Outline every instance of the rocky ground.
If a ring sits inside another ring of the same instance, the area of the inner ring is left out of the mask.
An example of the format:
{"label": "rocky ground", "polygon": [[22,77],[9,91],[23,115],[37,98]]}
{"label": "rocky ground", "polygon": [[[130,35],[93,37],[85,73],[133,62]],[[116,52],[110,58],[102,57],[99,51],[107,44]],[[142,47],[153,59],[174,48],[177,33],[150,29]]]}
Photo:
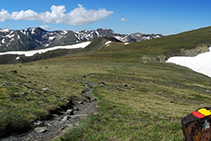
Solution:
{"label": "rocky ground", "polygon": [[[53,117],[49,120],[41,121],[38,120],[33,123],[37,126],[37,127],[31,130],[26,133],[20,135],[7,137],[7,138],[0,139],[0,140],[5,141],[46,141],[51,140],[57,137],[63,133],[70,128],[79,125],[79,121],[84,118],[92,114],[98,102],[96,98],[93,97],[91,93],[95,85],[92,83],[85,81],[83,77],[83,82],[86,88],[87,88],[86,91],[83,91],[84,94],[87,95],[88,99],[82,99],[82,98],[70,106],[71,108],[68,109],[64,111],[55,111],[51,116]],[[92,88],[88,87],[91,86]]]}

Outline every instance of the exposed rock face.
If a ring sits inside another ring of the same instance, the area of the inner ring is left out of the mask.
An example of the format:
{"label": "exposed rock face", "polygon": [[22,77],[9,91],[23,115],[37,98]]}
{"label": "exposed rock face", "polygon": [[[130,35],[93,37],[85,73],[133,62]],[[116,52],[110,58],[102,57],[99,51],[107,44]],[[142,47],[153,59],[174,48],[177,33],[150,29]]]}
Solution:
{"label": "exposed rock face", "polygon": [[193,112],[182,119],[181,121],[183,129],[183,135],[184,141],[206,141],[211,140],[211,126],[210,128],[211,122],[211,108],[209,107],[203,107],[205,108],[201,108]]}
{"label": "exposed rock face", "polygon": [[198,46],[196,48],[187,50],[181,49],[181,55],[186,56],[195,56],[201,53],[209,52],[209,49],[207,45],[202,45]]}
{"label": "exposed rock face", "polygon": [[180,53],[170,53],[167,55],[159,55],[155,57],[151,58],[155,61],[164,62],[170,58],[170,57],[179,56],[186,56],[193,57],[197,55],[202,53],[209,52],[209,46],[205,44],[204,45],[200,45],[195,48],[191,49],[182,49],[181,48]]}

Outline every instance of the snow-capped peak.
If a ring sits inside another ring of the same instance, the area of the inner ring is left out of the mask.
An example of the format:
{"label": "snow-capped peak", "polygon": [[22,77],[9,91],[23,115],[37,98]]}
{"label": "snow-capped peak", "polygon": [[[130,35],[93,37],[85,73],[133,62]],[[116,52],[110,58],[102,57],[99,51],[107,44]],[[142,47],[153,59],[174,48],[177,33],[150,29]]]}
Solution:
{"label": "snow-capped peak", "polygon": [[[30,50],[38,48],[43,48],[51,46],[67,44],[70,44],[78,42],[91,40],[95,38],[102,37],[116,38],[118,40],[122,42],[138,42],[143,40],[157,38],[163,36],[160,34],[148,34],[136,33],[128,35],[126,34],[121,34],[115,33],[112,29],[104,28],[100,28],[96,30],[90,30],[73,31],[67,30],[47,31],[39,27],[34,27],[36,28],[28,28],[20,30],[11,30],[6,28],[4,29],[0,29],[0,37],[1,35],[0,44],[0,50],[3,51],[10,50],[8,49],[13,50],[14,46],[16,46],[15,50],[16,49],[23,49],[23,46],[25,46],[24,50]],[[19,44],[17,48],[17,45],[17,41]],[[22,34],[19,33],[21,32]]]}
{"label": "snow-capped peak", "polygon": [[0,29],[0,32],[10,32],[11,30],[7,28],[2,28],[4,29]]}

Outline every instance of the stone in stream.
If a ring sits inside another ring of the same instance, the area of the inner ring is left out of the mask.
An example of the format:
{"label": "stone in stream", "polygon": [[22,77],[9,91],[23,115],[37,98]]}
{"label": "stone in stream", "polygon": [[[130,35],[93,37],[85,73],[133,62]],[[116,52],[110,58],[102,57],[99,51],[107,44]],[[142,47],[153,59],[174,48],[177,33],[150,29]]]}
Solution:
{"label": "stone in stream", "polygon": [[203,107],[205,108],[196,109],[198,110],[194,111],[190,114],[186,116],[181,120],[183,131],[183,137],[184,141],[206,141],[211,140],[211,107]]}

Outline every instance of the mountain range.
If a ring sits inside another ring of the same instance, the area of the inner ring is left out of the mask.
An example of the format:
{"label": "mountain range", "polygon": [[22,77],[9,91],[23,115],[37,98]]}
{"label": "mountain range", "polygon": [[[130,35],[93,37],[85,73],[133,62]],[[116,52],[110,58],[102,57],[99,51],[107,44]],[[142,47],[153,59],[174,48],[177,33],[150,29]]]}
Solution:
{"label": "mountain range", "polygon": [[35,28],[30,28],[19,30],[13,30],[5,28],[4,29],[0,29],[0,51],[17,50],[31,50],[49,47],[61,45],[73,44],[74,43],[91,40],[95,38],[102,37],[110,37],[115,38],[120,41],[123,42],[139,42],[143,40],[145,40],[162,37],[164,35],[160,34],[152,34],[134,33],[129,35],[127,34],[119,34],[114,32],[113,30],[105,28],[100,28],[96,30],[92,30],[90,31],[86,30],[76,31],[66,30],[48,31],[38,27]]}

